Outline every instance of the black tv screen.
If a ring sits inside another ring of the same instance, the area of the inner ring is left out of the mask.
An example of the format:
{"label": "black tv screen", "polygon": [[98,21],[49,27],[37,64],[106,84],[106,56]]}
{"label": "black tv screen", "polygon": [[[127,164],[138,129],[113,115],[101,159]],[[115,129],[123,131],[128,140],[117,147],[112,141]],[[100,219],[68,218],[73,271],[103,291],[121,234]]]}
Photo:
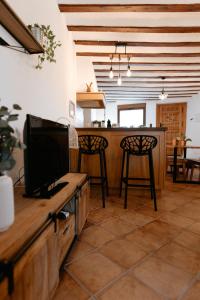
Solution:
{"label": "black tv screen", "polygon": [[27,196],[33,196],[38,194],[45,197],[48,192],[50,186],[56,182],[62,176],[69,172],[69,150],[68,127],[62,124],[47,120],[31,115],[27,115],[27,116],[24,128],[24,141],[26,148],[24,151],[24,164],[25,186],[25,192]]}

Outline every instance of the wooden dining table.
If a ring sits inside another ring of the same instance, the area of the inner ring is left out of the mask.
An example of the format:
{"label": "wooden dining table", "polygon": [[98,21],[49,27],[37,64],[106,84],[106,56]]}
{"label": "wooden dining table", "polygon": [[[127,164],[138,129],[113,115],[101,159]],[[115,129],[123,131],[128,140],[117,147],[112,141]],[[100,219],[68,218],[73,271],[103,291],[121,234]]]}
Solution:
{"label": "wooden dining table", "polygon": [[196,180],[197,181],[192,180],[192,175],[190,180],[187,180],[187,176],[186,175],[184,179],[177,179],[178,168],[177,164],[178,156],[178,150],[182,150],[183,152],[183,156],[182,161],[185,165],[187,169],[191,168],[191,169],[195,167],[195,166],[199,166],[200,168],[200,158],[187,158],[187,150],[190,149],[199,149],[200,151],[200,146],[170,146],[174,149],[173,154],[174,152],[173,163],[174,166],[173,171],[173,182],[178,183],[185,183],[200,184],[200,176],[198,181]]}

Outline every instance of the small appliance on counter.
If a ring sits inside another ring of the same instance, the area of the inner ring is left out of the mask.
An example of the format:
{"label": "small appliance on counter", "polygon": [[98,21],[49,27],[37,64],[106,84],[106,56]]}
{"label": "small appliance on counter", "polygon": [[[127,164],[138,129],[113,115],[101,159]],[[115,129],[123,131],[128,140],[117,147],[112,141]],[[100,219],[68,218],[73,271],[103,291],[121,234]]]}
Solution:
{"label": "small appliance on counter", "polygon": [[101,121],[98,121],[96,120],[92,122],[92,127],[97,128],[101,127]]}

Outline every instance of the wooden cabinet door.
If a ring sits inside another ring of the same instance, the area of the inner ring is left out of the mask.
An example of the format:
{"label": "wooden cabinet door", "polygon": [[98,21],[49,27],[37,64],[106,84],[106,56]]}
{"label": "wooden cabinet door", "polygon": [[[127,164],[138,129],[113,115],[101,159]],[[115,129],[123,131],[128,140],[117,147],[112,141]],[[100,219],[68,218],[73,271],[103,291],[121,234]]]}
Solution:
{"label": "wooden cabinet door", "polygon": [[58,225],[59,230],[58,233],[58,245],[59,261],[59,265],[60,267],[63,262],[63,258],[64,259],[68,251],[75,236],[75,215],[71,213],[67,220],[59,220]]}
{"label": "wooden cabinet door", "polygon": [[77,231],[78,235],[80,234],[86,221],[88,215],[89,209],[89,182],[87,181],[82,187],[78,198],[77,215]]}
{"label": "wooden cabinet door", "polygon": [[57,235],[54,231],[54,225],[52,224],[46,229],[32,246],[28,250],[20,260],[15,266],[14,271],[14,293],[10,296],[7,295],[7,278],[0,284],[0,290],[1,300],[34,300],[38,299],[43,300],[47,300],[51,299],[57,287],[59,280],[59,273],[57,249]]}
{"label": "wooden cabinet door", "polygon": [[[173,104],[158,104],[157,107],[156,125],[159,127],[161,122],[163,127],[167,127],[168,129],[166,133],[166,146],[171,145],[172,145],[172,141],[177,137],[182,137],[180,136],[185,135],[186,125],[186,117],[187,103],[175,103]],[[172,155],[173,150],[171,149],[167,149],[167,155]]]}

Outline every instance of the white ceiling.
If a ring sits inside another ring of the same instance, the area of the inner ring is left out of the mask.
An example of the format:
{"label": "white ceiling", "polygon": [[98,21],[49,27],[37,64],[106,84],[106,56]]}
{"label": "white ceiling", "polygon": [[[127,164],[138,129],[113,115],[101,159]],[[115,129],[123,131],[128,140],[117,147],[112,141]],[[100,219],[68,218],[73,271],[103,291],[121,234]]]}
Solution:
{"label": "white ceiling", "polygon": [[[200,46],[196,47],[140,47],[127,47],[127,52],[134,53],[183,53],[183,57],[135,57],[131,58],[131,62],[141,62],[141,65],[132,66],[132,70],[148,70],[143,73],[134,73],[130,81],[141,81],[140,86],[150,87],[152,84],[145,84],[144,81],[158,81],[158,78],[133,78],[140,76],[151,76],[153,77],[166,76],[165,86],[200,86]],[[179,26],[180,27],[200,27],[200,12],[168,13],[142,13],[130,12],[126,13],[122,12],[118,13],[79,13],[63,13],[66,21],[66,25],[83,26],[117,26],[122,27],[126,26],[137,27],[162,27],[166,26],[173,27]],[[73,40],[111,41],[154,42],[200,42],[200,33],[142,33],[98,32],[90,32],[72,31]],[[200,0],[189,0],[185,1],[175,0],[162,0],[158,1],[152,0],[151,1],[145,0],[140,1],[128,0],[120,1],[122,0],[99,1],[90,0],[86,1],[82,0],[59,0],[58,4],[137,4],[195,4],[200,3]],[[102,46],[76,45],[76,52],[104,52],[113,53],[116,47],[112,46]],[[96,76],[103,76],[106,78],[98,79],[106,82],[98,85],[102,89],[104,85],[116,87],[116,84],[110,83],[108,76],[109,65],[95,65],[94,68],[101,70],[108,70],[103,72],[96,72]],[[110,62],[109,57],[103,57],[91,57],[92,62]],[[184,57],[184,53],[199,53],[198,57]],[[167,78],[167,76],[195,76],[195,78]],[[167,63],[195,63],[192,65],[168,65]],[[160,78],[160,83],[152,85],[162,87],[163,83]],[[192,73],[188,73],[187,70],[199,70],[199,72]],[[159,70],[156,74],[152,74],[149,70]],[[144,62],[153,62],[152,65],[145,65]],[[173,84],[167,83],[169,80],[178,82]],[[157,65],[153,63],[166,63],[164,65]],[[172,71],[167,73],[161,70],[170,70]],[[181,70],[178,74],[172,70]],[[182,83],[181,81],[188,81],[189,83]],[[191,83],[189,81],[197,81],[197,83]],[[121,70],[127,67],[122,65]],[[115,70],[119,69],[116,65]],[[127,86],[124,82],[123,87]],[[120,61],[126,61],[124,58]],[[123,52],[123,48],[120,50]]]}

